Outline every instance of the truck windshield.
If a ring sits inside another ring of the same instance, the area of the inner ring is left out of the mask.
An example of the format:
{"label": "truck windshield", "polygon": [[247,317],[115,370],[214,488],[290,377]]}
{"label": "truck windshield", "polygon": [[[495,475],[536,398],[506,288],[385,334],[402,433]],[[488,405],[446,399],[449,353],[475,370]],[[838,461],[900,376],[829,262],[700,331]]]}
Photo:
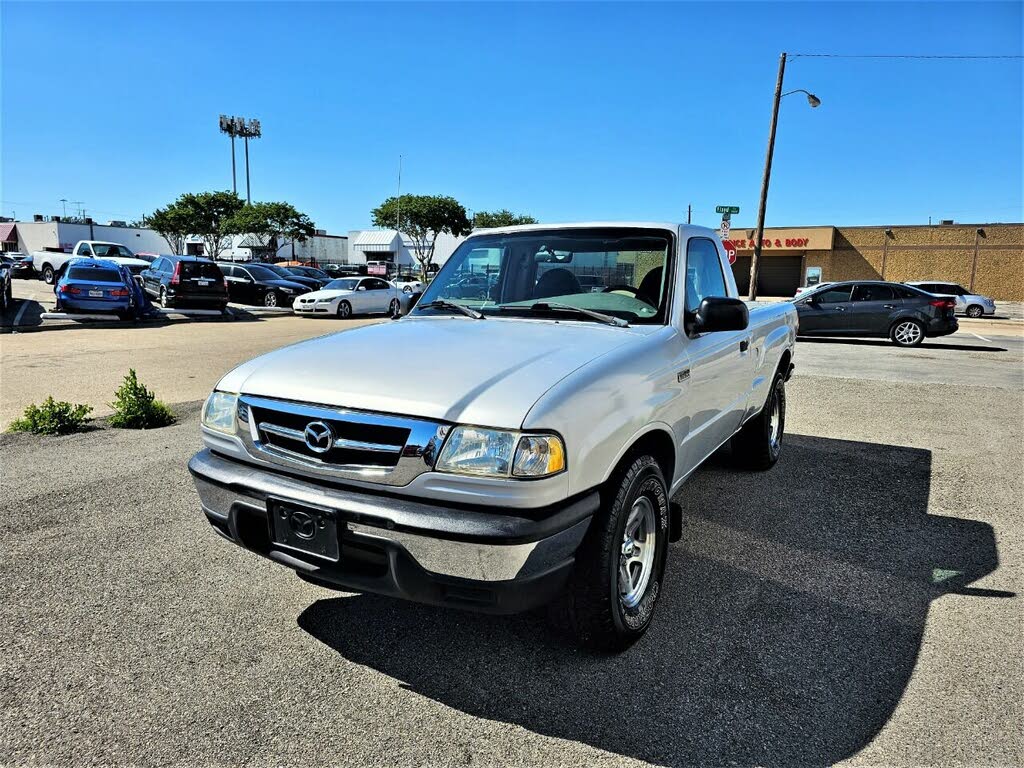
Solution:
{"label": "truck windshield", "polygon": [[[560,305],[595,311],[634,323],[664,323],[667,290],[665,276],[671,273],[672,234],[667,230],[616,227],[538,230],[472,237],[459,246],[428,287],[417,306],[416,315],[451,314],[454,310],[432,302],[454,302],[488,315],[532,315],[549,313],[565,320],[564,310],[556,312],[550,307]],[[588,316],[581,314],[571,318],[586,321]]]}
{"label": "truck windshield", "polygon": [[127,258],[132,258],[134,253],[124,246],[113,244],[109,244],[93,243],[93,251],[96,257],[101,258],[110,258],[114,257]]}

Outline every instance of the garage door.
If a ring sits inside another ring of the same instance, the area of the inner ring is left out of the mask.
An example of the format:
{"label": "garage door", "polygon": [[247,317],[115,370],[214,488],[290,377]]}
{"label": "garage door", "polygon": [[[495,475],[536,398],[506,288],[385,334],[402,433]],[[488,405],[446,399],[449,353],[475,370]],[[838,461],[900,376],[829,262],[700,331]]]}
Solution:
{"label": "garage door", "polygon": [[[758,281],[758,296],[793,296],[800,284],[803,255],[789,255],[783,256],[775,255],[763,256],[761,260]],[[740,295],[746,295],[749,290],[749,280],[751,261],[751,256],[737,256],[736,262],[732,266],[734,275]]]}

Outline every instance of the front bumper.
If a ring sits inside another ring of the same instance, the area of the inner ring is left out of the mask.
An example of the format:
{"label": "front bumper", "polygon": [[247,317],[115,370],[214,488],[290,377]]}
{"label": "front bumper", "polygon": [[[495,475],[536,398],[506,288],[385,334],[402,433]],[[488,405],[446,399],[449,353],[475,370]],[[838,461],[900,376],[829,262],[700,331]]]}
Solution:
{"label": "front bumper", "polygon": [[[450,507],[321,484],[233,461],[204,448],[188,462],[206,517],[216,531],[236,544],[295,570],[304,580],[345,591],[377,593],[421,602],[493,613],[516,613],[547,602],[564,586],[578,548],[600,503],[596,490],[551,508],[511,513]],[[341,555],[338,562],[329,562],[273,543],[267,501],[300,504],[326,511],[336,518]]]}

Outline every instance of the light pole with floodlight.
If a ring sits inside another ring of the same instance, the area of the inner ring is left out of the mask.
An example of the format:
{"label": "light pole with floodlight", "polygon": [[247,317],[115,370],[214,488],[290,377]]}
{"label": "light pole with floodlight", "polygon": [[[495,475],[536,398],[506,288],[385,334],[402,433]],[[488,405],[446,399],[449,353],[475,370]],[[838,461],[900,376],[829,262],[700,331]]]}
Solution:
{"label": "light pole with floodlight", "polygon": [[768,190],[770,181],[775,139],[779,108],[781,98],[796,93],[805,93],[808,103],[813,108],[820,106],[821,102],[817,96],[803,89],[798,89],[784,93],[782,91],[787,54],[781,53],[777,81],[774,97],[767,151],[759,205],[756,234],[750,272],[750,283],[748,293],[748,300],[752,301],[756,299],[757,293],[757,282],[764,230],[764,223]]}

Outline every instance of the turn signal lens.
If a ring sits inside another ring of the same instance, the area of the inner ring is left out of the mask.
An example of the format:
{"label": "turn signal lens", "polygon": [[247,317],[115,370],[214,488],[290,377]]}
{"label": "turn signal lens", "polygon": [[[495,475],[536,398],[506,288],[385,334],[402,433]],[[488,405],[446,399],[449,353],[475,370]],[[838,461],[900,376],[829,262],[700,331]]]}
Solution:
{"label": "turn signal lens", "polygon": [[542,477],[562,471],[565,467],[565,452],[563,444],[558,437],[551,435],[524,435],[520,439],[515,455],[512,472],[513,476],[530,477]]}

